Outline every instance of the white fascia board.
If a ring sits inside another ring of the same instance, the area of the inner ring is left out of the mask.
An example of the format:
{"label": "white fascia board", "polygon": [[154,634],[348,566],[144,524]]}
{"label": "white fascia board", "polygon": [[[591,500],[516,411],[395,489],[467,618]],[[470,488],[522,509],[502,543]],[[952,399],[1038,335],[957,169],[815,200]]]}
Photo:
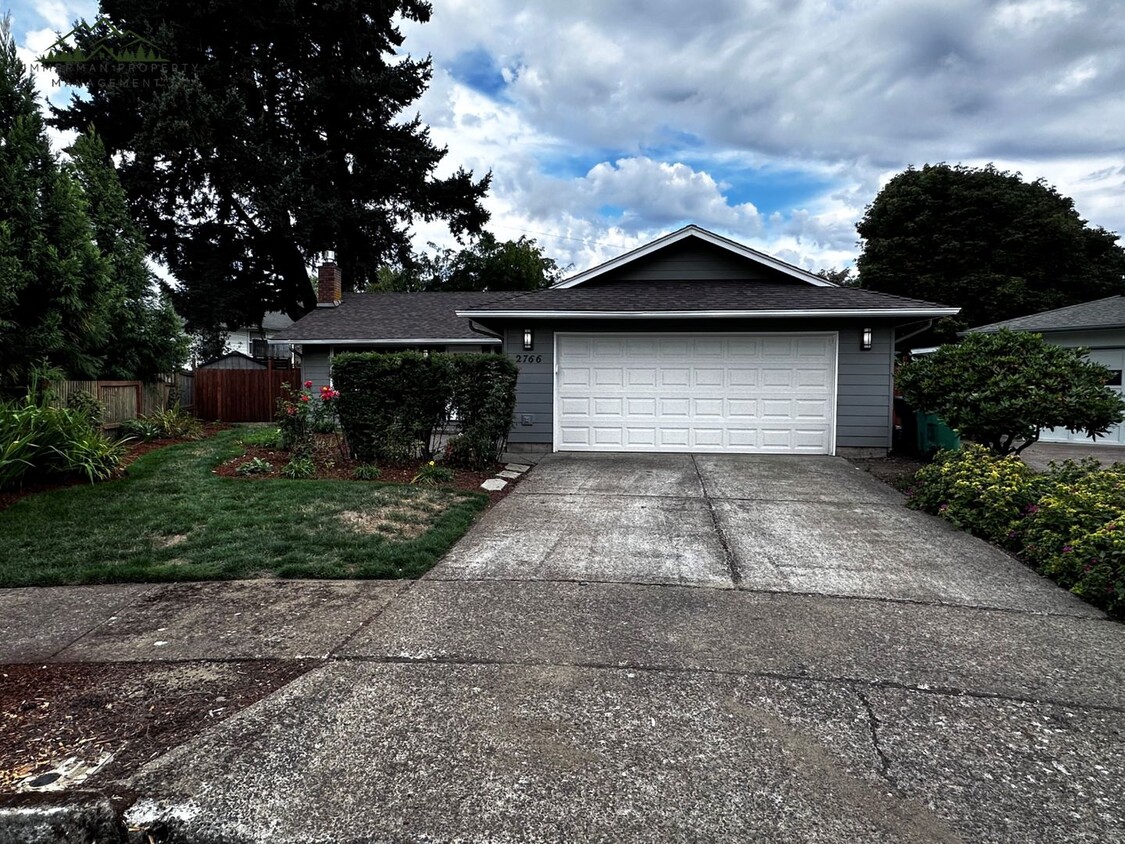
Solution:
{"label": "white fascia board", "polygon": [[930,309],[836,309],[816,310],[808,309],[762,310],[684,311],[462,311],[457,312],[457,316],[478,319],[499,318],[522,319],[552,319],[556,318],[609,319],[764,318],[821,317],[927,317],[950,316],[958,313],[960,308],[934,308]]}
{"label": "white fascia board", "polygon": [[369,339],[288,339],[276,342],[289,344],[320,345],[414,345],[469,345],[498,344],[502,342],[500,338],[483,336],[479,339],[453,339],[429,338],[383,339],[379,340]]}
{"label": "white fascia board", "polygon": [[644,257],[660,249],[690,237],[696,237],[706,242],[815,286],[830,287],[839,286],[812,273],[697,226],[691,225],[666,235],[616,258],[557,283],[550,289],[563,289],[578,286],[605,273]]}

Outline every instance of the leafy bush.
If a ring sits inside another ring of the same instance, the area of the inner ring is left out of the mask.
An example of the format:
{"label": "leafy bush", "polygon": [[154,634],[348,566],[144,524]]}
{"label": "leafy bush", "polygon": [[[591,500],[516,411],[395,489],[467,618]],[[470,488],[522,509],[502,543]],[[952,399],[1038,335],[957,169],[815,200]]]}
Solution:
{"label": "leafy bush", "polygon": [[446,445],[449,463],[477,468],[495,461],[502,450],[511,424],[518,370],[512,361],[500,355],[456,355],[405,352],[337,355],[333,363],[333,379],[340,392],[338,409],[342,427],[355,460],[400,463],[434,456],[438,437],[452,417],[457,419],[461,431]]}
{"label": "leafy bush", "polygon": [[958,344],[942,346],[934,354],[916,359],[900,368],[896,381],[907,402],[922,411],[936,413],[964,438],[979,442],[999,454],[1018,453],[1036,441],[1044,428],[1058,428],[1091,436],[1102,435],[1125,418],[1125,400],[1106,386],[1110,374],[1108,368],[1085,359],[1085,350],[1060,347],[1044,341],[1040,335],[1004,330],[990,334],[971,334]]}
{"label": "leafy bush", "polygon": [[910,500],[911,506],[941,515],[957,525],[1013,549],[1040,572],[1116,617],[1125,617],[1125,464],[1101,469],[1095,460],[1054,466],[1046,473],[1035,473],[1013,456],[999,458],[976,445],[964,447],[960,452],[941,452],[935,463],[918,471]]}
{"label": "leafy bush", "polygon": [[124,450],[123,445],[113,443],[102,433],[91,426],[87,416],[80,411],[54,407],[35,401],[30,393],[22,402],[4,402],[0,404],[0,488],[19,485],[30,472],[45,476],[62,476],[81,474],[91,481],[108,479],[118,473]]}
{"label": "leafy bush", "polygon": [[981,445],[967,443],[958,451],[940,451],[932,463],[918,470],[910,494],[911,506],[941,515],[959,527],[994,542],[1007,544],[1029,505],[1033,504],[1037,496],[1036,473],[1014,455],[997,456]]}
{"label": "leafy bush", "polygon": [[106,406],[93,394],[83,389],[71,394],[67,401],[68,409],[76,411],[86,419],[91,428],[100,429],[106,415]]}
{"label": "leafy bush", "polygon": [[381,471],[377,465],[369,463],[363,463],[358,465],[354,468],[352,473],[354,478],[358,480],[377,480],[381,475]]}
{"label": "leafy bush", "polygon": [[441,354],[424,355],[418,352],[343,354],[333,359],[333,381],[340,393],[338,408],[341,424],[353,457],[362,462],[384,461],[393,463],[408,462],[420,456],[430,457],[438,434],[444,426],[448,417],[452,372],[451,355]]}
{"label": "leafy bush", "polygon": [[454,471],[446,467],[437,465],[435,461],[429,460],[411,480],[411,484],[417,484],[431,486],[452,481],[454,477]]}
{"label": "leafy bush", "polygon": [[183,411],[178,404],[164,411],[123,421],[118,428],[120,435],[141,439],[146,442],[157,439],[197,440],[203,436],[203,427],[201,421]]}
{"label": "leafy bush", "polygon": [[238,475],[246,476],[260,474],[266,474],[273,471],[273,465],[268,461],[255,457],[244,463],[235,470]]}
{"label": "leafy bush", "polygon": [[276,427],[262,427],[248,430],[241,436],[240,441],[243,446],[267,449],[276,449],[280,447],[281,433],[280,429]]}
{"label": "leafy bush", "polygon": [[312,459],[307,456],[293,456],[287,464],[281,469],[280,473],[283,477],[291,479],[306,479],[314,476],[316,469]]}
{"label": "leafy bush", "polygon": [[518,367],[506,356],[491,354],[458,356],[454,360],[454,378],[451,405],[460,425],[460,433],[448,442],[446,460],[451,464],[473,469],[482,469],[498,460],[507,440],[515,407]]}

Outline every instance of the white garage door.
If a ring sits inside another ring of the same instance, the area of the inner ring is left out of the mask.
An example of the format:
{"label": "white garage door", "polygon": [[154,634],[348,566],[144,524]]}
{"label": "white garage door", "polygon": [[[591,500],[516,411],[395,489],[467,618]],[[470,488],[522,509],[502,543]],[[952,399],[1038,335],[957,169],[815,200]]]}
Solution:
{"label": "white garage door", "polygon": [[575,334],[556,334],[555,448],[562,451],[834,453],[837,336],[833,334]]}

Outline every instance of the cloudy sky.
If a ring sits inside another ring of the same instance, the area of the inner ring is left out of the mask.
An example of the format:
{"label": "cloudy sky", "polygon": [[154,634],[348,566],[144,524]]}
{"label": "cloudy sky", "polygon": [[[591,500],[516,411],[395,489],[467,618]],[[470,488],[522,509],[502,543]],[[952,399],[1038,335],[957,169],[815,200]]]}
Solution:
{"label": "cloudy sky", "polygon": [[[908,166],[947,161],[1017,170],[1029,179],[1043,178],[1074,200],[1083,218],[1117,232],[1125,232],[1125,22],[1121,0],[696,0],[524,0],[434,0],[434,18],[424,25],[405,24],[406,51],[434,57],[434,81],[418,107],[438,143],[449,147],[445,165],[493,173],[491,230],[502,239],[533,236],[560,264],[582,269],[692,221],[809,269],[849,266],[858,251],[855,223],[886,180]],[[68,0],[17,0],[12,8],[16,38],[31,59],[78,17],[94,18],[97,3]],[[418,241],[445,239],[441,229],[419,230]]]}

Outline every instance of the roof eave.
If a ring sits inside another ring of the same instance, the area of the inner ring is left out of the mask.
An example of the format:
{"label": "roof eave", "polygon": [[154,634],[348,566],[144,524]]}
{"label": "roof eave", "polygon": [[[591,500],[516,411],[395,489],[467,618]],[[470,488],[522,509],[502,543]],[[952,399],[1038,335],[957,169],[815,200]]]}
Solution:
{"label": "roof eave", "polygon": [[478,319],[539,319],[562,318],[611,319],[761,318],[812,317],[931,317],[952,316],[959,312],[960,308],[881,308],[852,308],[848,309],[808,309],[685,311],[592,311],[570,310],[520,311],[457,311],[457,316]]}
{"label": "roof eave", "polygon": [[282,343],[308,345],[330,344],[337,345],[419,345],[423,344],[436,345],[497,345],[502,342],[500,338],[482,335],[478,338],[382,338],[378,339],[348,338],[317,338],[281,339],[276,342]]}

